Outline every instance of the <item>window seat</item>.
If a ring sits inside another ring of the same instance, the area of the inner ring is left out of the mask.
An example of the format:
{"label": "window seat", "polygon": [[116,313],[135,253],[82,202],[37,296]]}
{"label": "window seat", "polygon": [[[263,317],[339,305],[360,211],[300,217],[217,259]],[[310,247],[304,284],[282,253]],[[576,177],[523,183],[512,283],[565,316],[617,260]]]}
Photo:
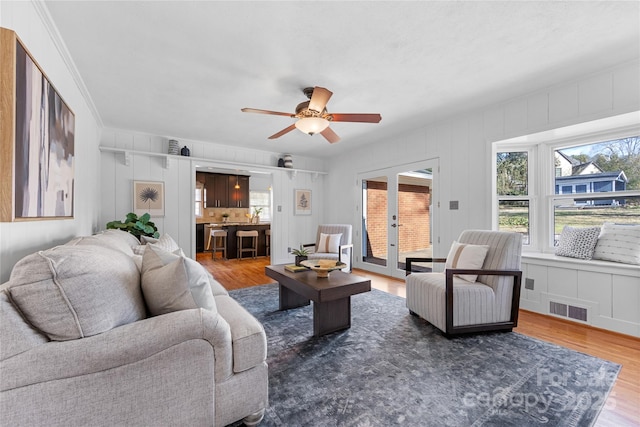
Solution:
{"label": "window seat", "polygon": [[599,260],[584,260],[559,256],[548,253],[522,253],[523,282],[520,308],[548,315],[561,317],[566,319],[625,334],[640,337],[640,266]]}

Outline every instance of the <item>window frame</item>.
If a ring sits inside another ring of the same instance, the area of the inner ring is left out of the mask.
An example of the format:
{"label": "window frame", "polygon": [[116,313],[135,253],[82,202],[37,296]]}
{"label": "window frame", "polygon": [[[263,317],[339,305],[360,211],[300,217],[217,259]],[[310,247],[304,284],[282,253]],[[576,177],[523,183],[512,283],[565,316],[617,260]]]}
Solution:
{"label": "window frame", "polygon": [[[249,200],[251,213],[253,213],[253,209],[256,207],[263,207],[263,212],[267,215],[260,214],[261,221],[272,221],[272,210],[271,208],[273,203],[272,198],[272,190],[264,190],[250,189],[249,194]],[[268,205],[254,205],[253,202],[252,193],[260,193],[267,196]]]}
{"label": "window frame", "polygon": [[[593,144],[640,135],[640,125],[637,121],[630,125],[613,127],[607,130],[604,124],[600,129],[596,127],[589,130],[579,131],[570,136],[558,136],[563,134],[565,129],[557,129],[533,135],[528,135],[510,140],[493,142],[492,147],[492,226],[494,230],[499,230],[499,200],[527,200],[522,196],[498,196],[497,191],[497,154],[501,152],[529,152],[528,174],[529,188],[528,194],[530,210],[529,227],[529,245],[524,245],[525,251],[555,253],[554,239],[555,235],[555,206],[564,201],[575,198],[576,194],[555,194],[555,186],[556,170],[554,152],[559,149]],[[625,196],[640,196],[640,190],[627,190],[623,191],[598,193],[599,198],[609,197],[615,193],[616,197]]]}
{"label": "window frame", "polygon": [[[527,201],[529,205],[529,243],[523,245],[527,247],[535,247],[537,240],[535,235],[533,226],[537,222],[538,218],[536,214],[537,200],[536,196],[537,192],[537,182],[533,179],[531,171],[537,166],[536,152],[533,146],[517,144],[494,144],[492,152],[492,183],[493,205],[493,222],[492,227],[495,231],[500,229],[499,222],[499,203],[502,201]],[[504,152],[527,152],[527,195],[501,195],[497,194],[497,155]]]}

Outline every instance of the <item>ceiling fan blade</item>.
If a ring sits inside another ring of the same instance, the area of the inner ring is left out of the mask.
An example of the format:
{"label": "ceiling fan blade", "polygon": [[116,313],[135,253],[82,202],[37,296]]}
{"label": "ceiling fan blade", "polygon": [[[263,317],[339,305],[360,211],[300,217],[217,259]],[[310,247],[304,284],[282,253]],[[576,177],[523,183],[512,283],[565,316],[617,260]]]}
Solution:
{"label": "ceiling fan blade", "polygon": [[377,123],[381,121],[381,114],[361,114],[357,113],[353,114],[347,113],[331,113],[332,121],[337,122],[354,122],[373,123]]}
{"label": "ceiling fan blade", "polygon": [[255,113],[273,115],[277,115],[290,117],[294,117],[295,115],[291,113],[279,112],[267,110],[258,109],[250,108],[242,108],[241,110],[242,112]]}
{"label": "ceiling fan blade", "polygon": [[275,139],[288,133],[296,128],[295,123],[290,126],[284,129],[269,137],[267,138],[270,139]]}
{"label": "ceiling fan blade", "polygon": [[333,93],[325,88],[315,86],[309,104],[308,108],[321,114],[325,108],[327,103],[331,97]]}
{"label": "ceiling fan blade", "polygon": [[321,135],[331,143],[335,143],[340,141],[340,137],[329,127],[326,127],[321,133]]}

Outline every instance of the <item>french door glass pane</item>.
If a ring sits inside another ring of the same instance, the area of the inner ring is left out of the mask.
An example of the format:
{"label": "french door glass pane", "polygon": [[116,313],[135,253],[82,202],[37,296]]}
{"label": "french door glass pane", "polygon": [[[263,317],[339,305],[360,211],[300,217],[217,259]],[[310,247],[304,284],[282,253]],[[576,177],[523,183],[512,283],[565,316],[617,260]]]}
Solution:
{"label": "french door glass pane", "polygon": [[386,266],[387,262],[388,234],[387,236],[388,223],[387,219],[388,199],[388,182],[386,176],[381,176],[362,181],[363,212],[362,215],[363,228],[362,244],[363,262]]}

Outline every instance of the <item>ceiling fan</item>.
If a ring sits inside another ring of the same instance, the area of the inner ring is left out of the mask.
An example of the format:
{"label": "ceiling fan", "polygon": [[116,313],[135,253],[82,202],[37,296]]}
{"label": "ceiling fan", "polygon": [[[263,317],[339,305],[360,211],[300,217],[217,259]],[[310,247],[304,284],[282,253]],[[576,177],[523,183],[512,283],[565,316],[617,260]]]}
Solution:
{"label": "ceiling fan", "polygon": [[303,93],[309,98],[309,101],[301,102],[296,108],[295,113],[288,113],[249,108],[242,108],[241,111],[245,112],[285,116],[298,119],[295,123],[269,137],[268,139],[275,139],[280,137],[297,128],[304,133],[311,135],[319,133],[332,144],[341,140],[339,137],[329,126],[329,122],[348,122],[377,123],[381,121],[381,114],[339,113],[329,113],[326,108],[326,105],[333,93],[325,88],[316,86],[303,89]]}

